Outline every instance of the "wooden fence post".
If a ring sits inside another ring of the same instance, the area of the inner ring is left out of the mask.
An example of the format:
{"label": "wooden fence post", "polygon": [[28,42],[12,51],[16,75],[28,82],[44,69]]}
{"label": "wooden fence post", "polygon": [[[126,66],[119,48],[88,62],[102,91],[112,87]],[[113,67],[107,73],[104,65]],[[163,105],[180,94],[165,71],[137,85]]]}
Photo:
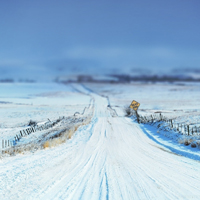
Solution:
{"label": "wooden fence post", "polygon": [[21,136],[23,136],[22,131],[20,131]]}
{"label": "wooden fence post", "polygon": [[18,135],[16,135],[17,140],[19,141]]}
{"label": "wooden fence post", "polygon": [[180,132],[182,133],[182,124],[180,124],[180,130],[181,128]]}
{"label": "wooden fence post", "polygon": [[188,132],[188,136],[189,136],[190,128],[189,130],[189,125],[187,125]]}
{"label": "wooden fence post", "polygon": [[139,115],[136,109],[135,113],[137,118],[137,122],[139,123]]}

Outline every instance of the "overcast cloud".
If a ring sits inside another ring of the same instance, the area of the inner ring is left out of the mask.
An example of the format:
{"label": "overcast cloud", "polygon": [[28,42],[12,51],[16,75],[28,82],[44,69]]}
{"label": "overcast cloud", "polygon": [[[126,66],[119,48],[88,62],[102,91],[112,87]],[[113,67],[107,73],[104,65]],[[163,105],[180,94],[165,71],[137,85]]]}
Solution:
{"label": "overcast cloud", "polygon": [[20,0],[16,1],[10,0],[0,0],[0,69],[6,68],[26,68],[38,70],[54,66],[71,69],[77,66],[87,73],[87,71],[97,73],[103,69],[120,71],[138,68],[158,70],[184,67],[193,68],[200,68],[200,28],[199,24],[200,18],[200,0],[170,0],[166,1],[154,0],[137,0],[117,1],[119,0],[102,1],[86,0],[82,1],[72,0],[45,0],[41,1],[37,0]]}

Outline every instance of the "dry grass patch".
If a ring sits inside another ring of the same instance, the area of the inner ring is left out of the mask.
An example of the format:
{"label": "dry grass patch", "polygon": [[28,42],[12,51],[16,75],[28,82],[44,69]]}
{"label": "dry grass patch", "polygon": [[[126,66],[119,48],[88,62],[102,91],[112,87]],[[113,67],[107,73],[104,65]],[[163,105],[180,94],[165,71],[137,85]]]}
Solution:
{"label": "dry grass patch", "polygon": [[73,135],[78,129],[81,125],[82,126],[89,124],[91,120],[91,118],[86,119],[84,122],[81,123],[78,123],[69,129],[66,130],[61,133],[60,134],[58,137],[50,139],[50,140],[44,142],[43,147],[44,148],[54,147],[55,146],[63,143],[66,142],[67,139],[71,139]]}
{"label": "dry grass patch", "polygon": [[68,135],[68,139],[72,139],[71,138],[75,131],[75,128],[74,131],[71,129],[70,128]]}
{"label": "dry grass patch", "polygon": [[66,141],[62,138],[55,138],[47,141],[43,144],[43,148],[48,148],[56,146]]}
{"label": "dry grass patch", "polygon": [[62,132],[59,137],[53,138],[47,141],[45,141],[44,145],[43,143],[43,148],[52,147],[56,146],[65,142],[66,142],[67,139],[71,139],[71,138],[75,132],[78,128],[78,126],[76,126]]}
{"label": "dry grass patch", "polygon": [[48,141],[46,141],[43,145],[44,148],[46,148],[50,147],[50,142]]}

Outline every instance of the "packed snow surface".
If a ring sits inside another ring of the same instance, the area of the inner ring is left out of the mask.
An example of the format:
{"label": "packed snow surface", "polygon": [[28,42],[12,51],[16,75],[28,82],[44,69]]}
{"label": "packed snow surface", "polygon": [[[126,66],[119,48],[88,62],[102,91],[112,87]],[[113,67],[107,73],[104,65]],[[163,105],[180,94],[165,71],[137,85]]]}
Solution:
{"label": "packed snow surface", "polygon": [[151,139],[144,131],[143,125],[134,123],[131,119],[121,116],[113,116],[109,107],[108,98],[101,96],[82,86],[78,85],[74,85],[77,91],[81,92],[94,98],[95,102],[94,115],[90,124],[80,127],[72,138],[65,143],[54,148],[49,148],[32,153],[3,158],[0,162],[0,199],[70,199],[74,200],[105,199],[111,199],[115,200],[126,199],[173,199],[199,199],[200,191],[200,164],[198,160],[194,160],[177,154],[165,146]]}

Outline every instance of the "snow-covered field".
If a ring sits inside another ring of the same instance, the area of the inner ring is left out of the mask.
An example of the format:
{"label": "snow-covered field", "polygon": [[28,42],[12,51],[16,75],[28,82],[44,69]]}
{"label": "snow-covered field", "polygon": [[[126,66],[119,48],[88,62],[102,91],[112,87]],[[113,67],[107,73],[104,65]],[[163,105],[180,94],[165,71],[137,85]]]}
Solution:
{"label": "snow-covered field", "polygon": [[101,95],[108,96],[111,104],[113,108],[115,108],[120,116],[124,115],[123,111],[125,106],[129,106],[133,99],[140,103],[138,113],[143,115],[144,114],[148,115],[160,112],[165,116],[169,118],[177,118],[176,120],[180,122],[189,123],[200,123],[200,83],[180,83],[180,82],[172,84],[166,83],[141,83],[137,82],[130,84],[93,84],[87,85],[94,91]]}
{"label": "snow-covered field", "polygon": [[87,95],[81,94],[76,92],[73,87],[60,84],[52,83],[0,83],[0,106],[1,110],[0,121],[0,127],[3,128],[13,127],[28,124],[29,120],[46,121],[48,117],[51,120],[58,118],[60,116],[66,116],[74,114],[74,111],[82,111],[85,105],[89,103],[90,99]]}
{"label": "snow-covered field", "polygon": [[0,113],[1,111],[0,120],[0,139],[6,139],[10,136],[16,135],[21,129],[25,129],[30,121],[31,120],[35,121],[39,123],[56,120],[60,117],[73,115],[75,111],[82,112],[84,107],[88,105],[90,101],[90,97],[81,93],[77,93],[73,87],[69,86],[65,86],[60,84],[50,83],[0,83]]}
{"label": "snow-covered field", "polygon": [[[0,159],[0,199],[86,199],[173,199],[199,199],[200,191],[200,152],[198,148],[193,149],[177,143],[158,133],[155,127],[143,124],[138,124],[131,118],[125,117],[124,107],[130,104],[133,99],[141,103],[138,113],[146,115],[157,112],[161,112],[166,116],[187,123],[199,122],[200,107],[199,96],[200,85],[196,83],[166,84],[168,83],[156,84],[135,83],[129,84],[68,84],[64,85],[53,83],[0,83],[0,139],[12,138],[19,129],[27,128],[30,119],[42,124],[43,123],[55,120],[63,116],[70,118],[76,112],[81,113],[74,116],[77,120],[81,119],[84,108],[94,106],[89,113],[94,113],[91,121],[78,127],[74,135],[65,142],[50,148],[43,148],[37,151],[28,151],[11,156],[5,156]],[[61,127],[68,126],[67,121],[56,125]],[[50,128],[52,132],[57,131]]]}

